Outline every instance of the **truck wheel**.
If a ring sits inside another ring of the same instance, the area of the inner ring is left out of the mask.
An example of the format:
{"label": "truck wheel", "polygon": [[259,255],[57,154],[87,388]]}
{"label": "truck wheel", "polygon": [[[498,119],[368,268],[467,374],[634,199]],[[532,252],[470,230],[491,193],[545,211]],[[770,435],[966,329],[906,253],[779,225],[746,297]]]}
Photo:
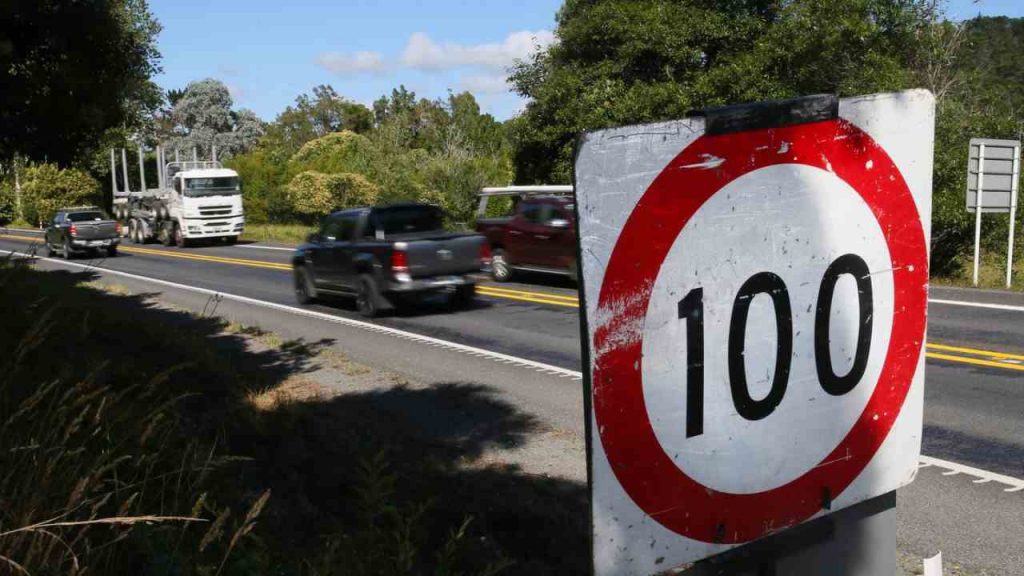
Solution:
{"label": "truck wheel", "polygon": [[69,240],[66,237],[63,242],[63,246],[62,255],[65,260],[70,260],[72,257],[72,251]]}
{"label": "truck wheel", "polygon": [[180,248],[188,247],[188,240],[184,236],[179,225],[176,222],[174,225],[173,231],[174,245]]}
{"label": "truck wheel", "polygon": [[376,317],[379,313],[381,297],[375,281],[369,274],[364,274],[360,276],[356,297],[356,304],[358,312],[363,316],[369,318]]}
{"label": "truck wheel", "polygon": [[158,239],[163,246],[170,247],[173,243],[173,237],[171,227],[167,222],[163,222],[159,229]]}
{"label": "truck wheel", "polygon": [[222,238],[225,245],[231,246],[236,244],[237,242],[238,237],[236,236],[227,236]]}
{"label": "truck wheel", "polygon": [[453,310],[462,310],[470,308],[475,300],[476,287],[473,283],[468,285],[460,286],[456,287],[450,298],[450,305]]}
{"label": "truck wheel", "polygon": [[508,263],[505,251],[501,249],[494,249],[492,256],[492,275],[493,279],[499,282],[506,282],[512,277],[512,269]]}
{"label": "truck wheel", "polygon": [[111,257],[112,258],[117,256],[118,254],[118,247],[115,245],[111,245],[113,246],[109,246],[106,250],[107,257]]}
{"label": "truck wheel", "polygon": [[317,299],[317,291],[311,274],[307,268],[303,266],[297,266],[294,271],[294,285],[296,297],[298,303],[304,305],[312,303]]}

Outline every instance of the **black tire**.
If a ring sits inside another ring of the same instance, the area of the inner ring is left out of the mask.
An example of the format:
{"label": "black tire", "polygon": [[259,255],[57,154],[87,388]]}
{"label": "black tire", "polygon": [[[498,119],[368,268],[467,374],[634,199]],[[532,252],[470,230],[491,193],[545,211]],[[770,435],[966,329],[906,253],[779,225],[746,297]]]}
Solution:
{"label": "black tire", "polygon": [[476,288],[475,284],[470,284],[456,287],[450,298],[450,305],[453,310],[462,310],[470,308],[474,304],[476,293]]}
{"label": "black tire", "polygon": [[496,282],[506,282],[511,279],[513,272],[512,268],[508,263],[505,251],[501,249],[495,249],[492,254],[492,261],[491,265],[492,277]]}
{"label": "black tire", "polygon": [[51,258],[54,257],[55,253],[52,246],[49,242],[49,241],[44,239],[45,248],[45,252],[46,256]]}
{"label": "black tire", "polygon": [[356,296],[356,303],[357,311],[363,316],[367,318],[373,318],[379,315],[381,306],[382,297],[376,283],[372,277],[367,274],[360,275]]}
{"label": "black tire", "polygon": [[300,305],[305,305],[313,303],[317,300],[317,293],[314,281],[312,275],[306,267],[299,266],[294,269],[294,284],[296,299]]}
{"label": "black tire", "polygon": [[71,260],[73,256],[69,241],[66,237],[63,242],[62,256],[66,260]]}
{"label": "black tire", "polygon": [[173,231],[168,223],[164,222],[160,227],[160,231],[158,237],[162,245],[168,247],[172,246],[174,242]]}
{"label": "black tire", "polygon": [[111,245],[113,246],[109,246],[106,250],[106,253],[107,257],[114,258],[112,257],[117,257],[118,253],[118,247],[115,245]]}
{"label": "black tire", "polygon": [[231,246],[236,244],[237,242],[238,237],[236,236],[227,236],[222,238],[225,245]]}

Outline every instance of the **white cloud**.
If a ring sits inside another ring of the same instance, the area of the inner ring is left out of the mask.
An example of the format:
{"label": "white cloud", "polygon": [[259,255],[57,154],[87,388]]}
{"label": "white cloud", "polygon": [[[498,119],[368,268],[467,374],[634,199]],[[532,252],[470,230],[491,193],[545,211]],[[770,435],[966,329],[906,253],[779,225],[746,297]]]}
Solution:
{"label": "white cloud", "polygon": [[492,94],[509,92],[511,88],[507,81],[506,75],[502,74],[481,74],[467,76],[460,79],[458,86],[460,90],[476,93]]}
{"label": "white cloud", "polygon": [[339,53],[325,53],[318,56],[315,62],[320,66],[332,72],[339,74],[347,74],[367,72],[382,72],[387,66],[384,58],[379,52],[365,51],[359,51],[351,54]]}
{"label": "white cloud", "polygon": [[438,43],[431,39],[426,33],[418,32],[411,35],[401,56],[401,63],[407,67],[425,70],[439,70],[463,66],[477,66],[504,69],[512,65],[516,59],[526,59],[539,47],[543,49],[555,41],[554,33],[548,30],[539,30],[534,32],[528,31],[512,32],[500,43],[490,43],[470,45],[446,42]]}
{"label": "white cloud", "polygon": [[225,85],[228,90],[229,94],[233,100],[237,100],[244,99],[247,94],[247,90],[243,87],[239,85],[231,83],[226,83]]}

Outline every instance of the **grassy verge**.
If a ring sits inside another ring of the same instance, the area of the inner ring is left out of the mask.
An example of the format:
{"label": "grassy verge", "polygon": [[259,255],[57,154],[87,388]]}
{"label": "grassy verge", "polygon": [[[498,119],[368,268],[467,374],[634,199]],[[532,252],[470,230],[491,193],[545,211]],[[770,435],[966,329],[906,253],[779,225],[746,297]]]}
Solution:
{"label": "grassy verge", "polygon": [[298,244],[304,242],[307,236],[311,233],[315,231],[314,227],[297,224],[246,224],[246,228],[242,235],[242,240],[261,241],[268,241],[289,244]]}
{"label": "grassy verge", "polygon": [[[1006,289],[1006,264],[1005,255],[1001,258],[983,258],[979,268],[979,287],[989,289]],[[935,285],[973,288],[973,265],[971,259],[965,259],[964,263],[955,275],[944,277],[932,277],[931,281]],[[1014,263],[1011,291],[1024,291],[1024,263],[1019,260]]]}
{"label": "grassy verge", "polygon": [[[149,297],[99,283],[91,272],[38,272],[8,261],[0,266],[0,345],[8,352],[0,357],[0,567],[0,573],[375,575],[383,574],[585,573],[588,553],[585,488],[577,483],[526,474],[508,465],[482,464],[489,447],[520,444],[537,423],[473,383],[448,382],[417,389],[389,379],[328,349],[329,342],[288,341],[264,331],[158,306]],[[387,385],[356,387],[351,383],[373,377]],[[314,377],[325,370],[332,376],[331,390]]]}

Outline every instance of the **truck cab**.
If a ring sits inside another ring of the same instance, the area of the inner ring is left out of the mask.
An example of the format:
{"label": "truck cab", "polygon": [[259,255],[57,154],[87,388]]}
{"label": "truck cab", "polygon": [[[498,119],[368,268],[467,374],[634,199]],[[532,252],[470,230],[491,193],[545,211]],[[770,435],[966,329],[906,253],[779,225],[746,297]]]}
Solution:
{"label": "truck cab", "polygon": [[175,243],[180,245],[193,239],[221,238],[231,245],[244,230],[244,218],[241,183],[238,174],[234,171],[220,167],[219,163],[207,162],[195,163],[191,162],[173,163],[168,164],[167,171],[171,184],[167,207],[169,218],[174,224],[171,233]]}

